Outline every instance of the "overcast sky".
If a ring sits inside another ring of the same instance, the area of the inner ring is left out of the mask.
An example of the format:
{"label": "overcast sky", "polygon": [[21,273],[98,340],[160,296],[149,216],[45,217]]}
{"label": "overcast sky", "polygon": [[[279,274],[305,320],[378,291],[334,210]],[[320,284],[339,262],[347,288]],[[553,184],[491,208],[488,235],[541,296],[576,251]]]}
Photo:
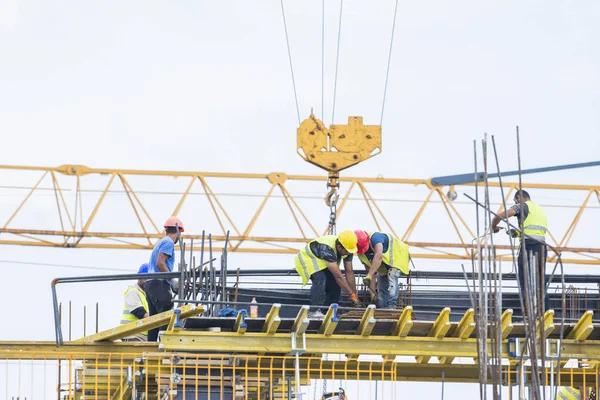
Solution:
{"label": "overcast sky", "polygon": [[[83,164],[91,167],[238,172],[286,172],[318,175],[323,173],[295,155],[297,117],[279,0],[247,1],[105,2],[0,0],[0,133],[2,141],[1,164],[57,166],[63,164]],[[505,169],[516,169],[515,125],[520,125],[524,168],[599,160],[600,44],[600,3],[593,1],[498,1],[494,2],[430,0],[399,3],[383,126],[383,154],[353,168],[347,175],[421,178],[472,171],[472,141],[487,132],[497,137],[501,163]],[[344,1],[335,116],[335,123],[346,123],[348,115],[361,115],[366,124],[379,124],[395,1]],[[284,1],[301,119],[308,117],[312,109],[327,125],[331,123],[339,1],[327,1],[325,21],[325,116],[321,115],[321,1]],[[1,296],[21,306],[8,309],[8,319],[21,317],[23,307],[38,307],[41,311],[2,335],[0,339],[52,339],[49,282],[56,276],[96,273],[90,270],[4,263],[0,266],[11,282]],[[141,256],[139,252],[43,249],[0,246],[0,259],[4,260],[135,269]],[[114,324],[120,312],[123,286],[91,287],[88,292],[66,289],[62,297],[90,305],[103,296],[101,323],[106,328]],[[527,178],[537,182],[600,184],[598,168]],[[232,260],[240,265],[281,265],[288,259],[237,255]],[[439,386],[405,383],[407,392],[423,394],[426,389],[437,395]],[[7,194],[0,199],[2,211],[14,210],[20,199]],[[464,398],[463,386],[449,387],[445,398]],[[587,232],[599,236],[596,223]],[[25,279],[29,290],[20,290]],[[37,228],[34,218],[28,228]]]}

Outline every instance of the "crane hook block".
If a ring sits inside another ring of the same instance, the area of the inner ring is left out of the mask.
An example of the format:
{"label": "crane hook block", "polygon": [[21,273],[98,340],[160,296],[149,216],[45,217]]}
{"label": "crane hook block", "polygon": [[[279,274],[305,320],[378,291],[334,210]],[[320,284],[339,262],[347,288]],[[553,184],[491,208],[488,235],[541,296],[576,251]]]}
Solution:
{"label": "crane hook block", "polygon": [[328,128],[311,113],[310,117],[304,120],[300,125],[297,131],[297,152],[304,160],[330,172],[338,172],[381,153],[381,125],[364,125],[362,116],[349,116],[347,125],[332,125]]}

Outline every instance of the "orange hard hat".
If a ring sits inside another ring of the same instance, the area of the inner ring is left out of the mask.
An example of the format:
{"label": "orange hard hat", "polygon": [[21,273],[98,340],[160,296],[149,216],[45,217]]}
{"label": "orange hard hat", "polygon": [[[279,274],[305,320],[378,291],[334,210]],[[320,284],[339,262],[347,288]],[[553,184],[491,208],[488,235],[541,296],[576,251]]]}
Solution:
{"label": "orange hard hat", "polygon": [[367,232],[362,230],[356,230],[354,231],[357,237],[357,242],[358,254],[364,254],[369,248],[369,236]]}
{"label": "orange hard hat", "polygon": [[174,216],[172,216],[168,218],[164,225],[165,228],[170,227],[174,227],[178,226],[180,231],[180,232],[184,232],[184,226],[181,220],[178,218]]}

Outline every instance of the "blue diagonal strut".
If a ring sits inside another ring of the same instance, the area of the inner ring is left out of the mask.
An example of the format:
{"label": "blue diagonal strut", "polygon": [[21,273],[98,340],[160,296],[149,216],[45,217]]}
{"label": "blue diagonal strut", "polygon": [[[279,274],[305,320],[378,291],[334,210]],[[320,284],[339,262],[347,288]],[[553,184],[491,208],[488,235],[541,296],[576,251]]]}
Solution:
{"label": "blue diagonal strut", "polygon": [[[444,176],[432,178],[431,182],[433,186],[444,186],[466,184],[475,182],[475,173],[469,173],[465,174],[461,174]],[[580,163],[554,166],[521,170],[521,174],[526,174],[537,173],[580,168],[600,166],[600,161],[591,161],[593,162]],[[509,171],[501,173],[503,177],[508,176],[518,175],[518,171]],[[483,181],[484,177],[484,173],[480,171],[477,175],[477,181]],[[488,174],[488,178],[497,178],[499,175],[495,173],[493,174]]]}

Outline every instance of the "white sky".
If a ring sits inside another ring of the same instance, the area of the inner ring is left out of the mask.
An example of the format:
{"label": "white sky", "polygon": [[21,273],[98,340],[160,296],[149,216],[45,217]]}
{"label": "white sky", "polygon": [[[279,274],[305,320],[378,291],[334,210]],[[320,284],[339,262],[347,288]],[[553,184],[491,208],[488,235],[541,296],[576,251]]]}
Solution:
{"label": "white sky", "polygon": [[[91,167],[245,172],[284,172],[316,175],[322,173],[295,154],[297,120],[279,0],[202,2],[118,2],[34,1],[0,0],[0,132],[3,150],[0,164],[39,165],[83,164]],[[383,154],[353,168],[347,175],[425,178],[472,170],[472,140],[482,138],[484,132],[496,135],[502,168],[516,169],[514,126],[520,125],[524,168],[598,160],[600,79],[598,69],[600,62],[600,4],[594,1],[539,1],[453,2],[435,1],[399,3],[394,47],[383,126]],[[362,115],[366,124],[379,124],[394,2],[390,0],[372,2],[349,0],[344,2],[335,123],[345,123],[349,115]],[[0,339],[53,339],[49,286],[51,278],[97,272],[65,268],[3,263],[0,267],[7,275],[3,299],[19,305],[7,308],[6,321],[20,320],[10,331],[3,329]],[[308,117],[311,107],[321,118],[321,1],[285,2],[301,119]],[[1,246],[1,260],[123,268],[139,265],[140,252],[43,249]],[[120,313],[122,285],[62,289],[61,298],[90,306],[101,301],[101,328],[113,325]],[[326,2],[325,123],[330,125],[339,1]],[[600,184],[598,168],[526,178],[533,182]],[[240,266],[282,266],[290,258],[269,258],[235,254],[229,259]],[[408,393],[439,394],[439,386],[403,383]],[[477,390],[476,386],[446,386],[446,399],[464,398],[465,390]],[[15,196],[0,197],[1,210],[13,210],[19,202]],[[598,236],[597,224],[588,227],[586,232]]]}

